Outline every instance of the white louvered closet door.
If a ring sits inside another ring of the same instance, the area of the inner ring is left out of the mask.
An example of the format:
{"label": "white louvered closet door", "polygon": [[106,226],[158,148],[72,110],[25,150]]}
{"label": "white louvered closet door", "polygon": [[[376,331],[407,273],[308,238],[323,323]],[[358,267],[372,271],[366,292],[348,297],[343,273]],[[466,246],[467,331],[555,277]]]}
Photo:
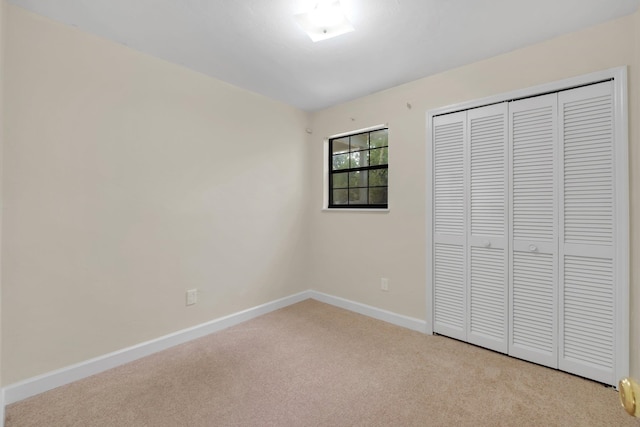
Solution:
{"label": "white louvered closet door", "polygon": [[559,96],[562,160],[561,169],[560,238],[560,369],[610,384],[616,384],[615,369],[615,289],[614,170],[614,136],[613,83],[610,81],[562,92]]}
{"label": "white louvered closet door", "polygon": [[466,296],[465,285],[466,281],[465,242],[465,170],[464,166],[466,127],[466,112],[433,117],[433,142],[434,222],[433,226],[434,246],[433,278],[434,288],[434,332],[466,341]]}
{"label": "white louvered closet door", "polygon": [[509,162],[511,179],[509,183],[511,199],[510,204],[511,243],[510,260],[510,313],[509,354],[521,358],[552,367],[557,367],[557,234],[557,219],[558,215],[556,181],[558,136],[557,129],[557,93],[511,102],[509,108],[509,119],[510,145]]}
{"label": "white louvered closet door", "polygon": [[507,220],[508,216],[507,191],[508,174],[507,167],[507,131],[508,125],[507,102],[495,105],[469,110],[467,116],[468,143],[466,197],[468,201],[467,228],[467,246],[468,284],[467,341],[487,348],[506,353],[508,345],[508,286]]}
{"label": "white louvered closet door", "polygon": [[628,142],[626,132],[625,74],[621,72],[575,83],[575,88],[456,112],[432,116],[433,188],[433,259],[433,331],[526,360],[613,385],[629,371],[629,240]]}

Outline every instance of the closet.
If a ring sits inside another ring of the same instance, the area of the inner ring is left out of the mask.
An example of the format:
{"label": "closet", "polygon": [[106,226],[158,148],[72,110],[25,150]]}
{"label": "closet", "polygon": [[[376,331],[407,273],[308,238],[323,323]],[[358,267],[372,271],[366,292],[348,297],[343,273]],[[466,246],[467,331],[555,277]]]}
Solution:
{"label": "closet", "polygon": [[465,110],[430,114],[431,209],[429,223],[432,233],[429,256],[432,323],[434,332],[547,366],[613,385],[628,369],[628,189],[627,150],[626,137],[618,131],[622,115],[614,79],[573,88],[498,102]]}

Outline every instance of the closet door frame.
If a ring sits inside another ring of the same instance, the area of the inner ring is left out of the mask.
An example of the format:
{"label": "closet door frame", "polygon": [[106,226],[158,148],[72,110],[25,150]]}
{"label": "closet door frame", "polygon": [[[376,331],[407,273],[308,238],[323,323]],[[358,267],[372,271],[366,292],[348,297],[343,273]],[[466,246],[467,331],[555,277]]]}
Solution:
{"label": "closet door frame", "polygon": [[629,210],[628,99],[627,66],[622,66],[501,94],[430,110],[426,114],[426,133],[427,137],[426,162],[427,169],[426,219],[427,238],[426,245],[426,305],[427,311],[425,332],[432,336],[434,319],[433,300],[434,267],[433,258],[434,247],[433,232],[434,228],[433,181],[433,117],[492,104],[524,98],[564,90],[608,80],[613,80],[614,106],[615,123],[614,128],[616,143],[614,158],[615,178],[615,238],[616,242],[615,251],[616,260],[614,273],[616,282],[615,308],[616,310],[615,377],[619,379],[629,374],[630,349],[629,345],[630,329],[629,282],[630,267],[629,228]]}

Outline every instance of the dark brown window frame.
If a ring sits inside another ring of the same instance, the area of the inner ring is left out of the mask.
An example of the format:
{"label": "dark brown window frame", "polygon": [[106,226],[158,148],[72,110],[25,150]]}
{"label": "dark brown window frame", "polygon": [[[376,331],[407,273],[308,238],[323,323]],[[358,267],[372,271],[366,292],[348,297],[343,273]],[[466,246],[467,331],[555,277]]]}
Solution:
{"label": "dark brown window frame", "polygon": [[[329,138],[328,162],[329,178],[328,186],[329,199],[328,208],[333,209],[388,209],[388,127],[382,127]],[[385,145],[371,147],[371,135],[382,131],[386,133]],[[385,185],[377,184],[371,186],[371,171],[382,171],[385,178]],[[366,171],[366,184],[352,185],[353,177]],[[346,173],[346,187],[341,186],[334,188],[334,178]],[[347,150],[341,150],[335,153],[334,144],[337,140],[344,144],[346,137],[349,142]],[[378,153],[381,158],[385,157],[386,163],[371,165],[372,153]],[[363,155],[367,160],[364,166],[352,164],[354,158],[361,159]],[[372,190],[383,192],[384,196],[372,202]],[[346,200],[338,201],[334,199],[336,192],[346,192]],[[348,167],[334,168],[337,160],[348,161]],[[352,196],[358,196],[366,192],[367,200],[363,202],[361,198],[356,201],[352,201]],[[366,146],[361,145],[363,135],[366,135]],[[359,145],[354,146],[353,140],[359,140]]]}

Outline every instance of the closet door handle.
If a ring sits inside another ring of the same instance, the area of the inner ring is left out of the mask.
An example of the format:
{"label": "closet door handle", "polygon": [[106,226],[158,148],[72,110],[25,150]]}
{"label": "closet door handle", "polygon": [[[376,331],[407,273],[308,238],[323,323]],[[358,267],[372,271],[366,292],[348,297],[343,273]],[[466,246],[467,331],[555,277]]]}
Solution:
{"label": "closet door handle", "polygon": [[533,252],[537,252],[538,250],[537,246],[532,244],[530,245],[529,246],[529,250]]}
{"label": "closet door handle", "polygon": [[491,246],[491,242],[488,240],[484,240],[486,241],[482,241],[484,242],[482,243],[485,248],[489,248]]}

